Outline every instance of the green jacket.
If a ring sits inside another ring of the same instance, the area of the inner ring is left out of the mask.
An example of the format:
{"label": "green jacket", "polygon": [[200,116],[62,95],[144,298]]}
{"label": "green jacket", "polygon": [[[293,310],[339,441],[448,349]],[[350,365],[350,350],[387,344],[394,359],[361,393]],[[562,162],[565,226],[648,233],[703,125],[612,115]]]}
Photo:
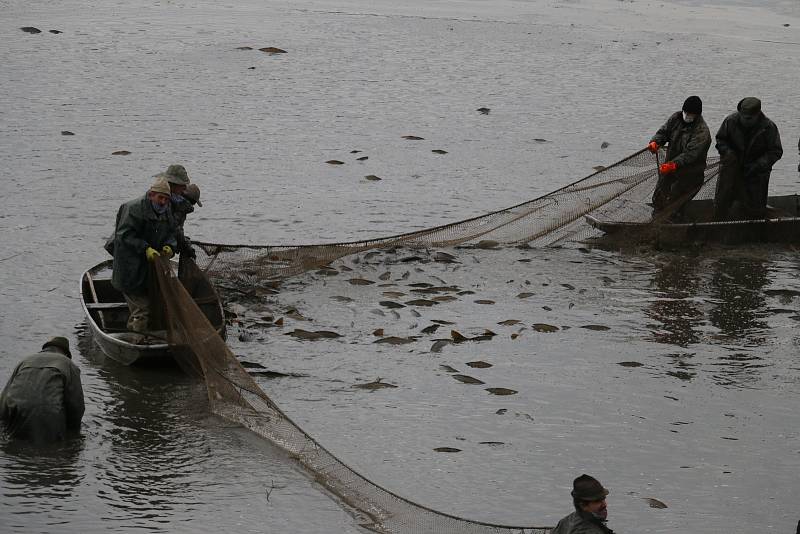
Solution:
{"label": "green jacket", "polygon": [[0,397],[0,420],[6,421],[11,436],[29,438],[39,441],[50,441],[64,438],[68,430],[79,430],[85,407],[79,369],[69,358],[59,352],[43,351],[24,358],[15,368]]}
{"label": "green jacket", "polygon": [[160,251],[163,246],[168,245],[175,250],[177,249],[177,227],[174,217],[169,209],[162,215],[157,214],[146,195],[123,204],[117,214],[114,237],[112,285],[122,293],[143,294],[147,292],[147,284],[148,266],[145,252],[148,246]]}
{"label": "green jacket", "polygon": [[560,520],[550,534],[614,534],[614,531],[605,526],[601,521],[586,513],[576,511]]}
{"label": "green jacket", "polygon": [[762,113],[760,119],[753,128],[747,130],[742,127],[739,121],[739,112],[735,112],[724,119],[716,135],[716,146],[721,157],[730,152],[735,153],[742,167],[746,178],[759,175],[769,175],[774,164],[782,157],[783,151],[777,126]]}
{"label": "green jacket", "polygon": [[670,116],[657,132],[651,140],[656,142],[660,146],[667,145],[666,162],[673,161],[677,164],[682,177],[686,177],[687,181],[696,182],[702,182],[706,165],[707,154],[711,145],[711,138],[709,129],[701,114],[691,123],[685,123],[682,119],[682,112],[679,111]]}

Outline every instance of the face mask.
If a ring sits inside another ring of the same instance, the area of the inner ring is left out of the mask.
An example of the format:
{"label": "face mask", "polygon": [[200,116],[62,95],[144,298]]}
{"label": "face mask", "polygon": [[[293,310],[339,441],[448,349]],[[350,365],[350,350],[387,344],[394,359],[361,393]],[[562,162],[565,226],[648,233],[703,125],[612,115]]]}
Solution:
{"label": "face mask", "polygon": [[167,203],[162,206],[163,205],[160,205],[156,202],[151,200],[151,204],[155,212],[160,215],[165,213],[167,211],[169,204]]}
{"label": "face mask", "polygon": [[688,124],[692,123],[695,119],[695,115],[693,114],[688,114],[688,113],[684,111],[683,114],[683,121]]}
{"label": "face mask", "polygon": [[186,201],[186,200],[182,195],[174,194],[174,193],[170,195],[171,202],[176,203],[181,203]]}

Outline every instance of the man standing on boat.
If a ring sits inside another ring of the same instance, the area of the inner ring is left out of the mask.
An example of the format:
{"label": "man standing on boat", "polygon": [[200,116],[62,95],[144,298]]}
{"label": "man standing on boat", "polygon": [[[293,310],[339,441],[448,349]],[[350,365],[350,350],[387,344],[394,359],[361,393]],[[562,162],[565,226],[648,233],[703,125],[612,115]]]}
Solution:
{"label": "man standing on boat", "polygon": [[28,439],[41,443],[63,439],[69,431],[79,430],[85,407],[79,369],[71,360],[68,340],[63,337],[54,337],[43,345],[41,352],[26,357],[16,366],[0,397],[0,420],[5,421],[10,437]]}
{"label": "man standing on boat", "polygon": [[711,143],[710,131],[702,116],[702,100],[697,96],[690,96],[685,100],[681,111],[672,114],[651,139],[648,149],[655,154],[660,147],[666,145],[666,161],[659,166],[659,178],[652,199],[653,208],[658,212],[670,207],[674,202],[681,200],[676,209],[694,196],[703,183],[707,156]]}
{"label": "man standing on boat", "polygon": [[122,205],[118,211],[114,236],[114,251],[112,285],[123,293],[130,311],[127,328],[133,332],[147,333],[150,316],[150,299],[148,295],[148,263],[153,261],[159,256],[172,257],[177,244],[177,225],[170,209],[170,188],[165,176],[159,175],[146,194]]}
{"label": "man standing on boat", "polygon": [[735,112],[725,118],[716,135],[716,147],[720,155],[720,172],[714,202],[714,219],[720,221],[736,217],[751,219],[765,218],[769,180],[772,167],[782,156],[783,151],[777,126],[762,113],[760,99],[748,96],[740,101]]}
{"label": "man standing on boat", "polygon": [[609,493],[598,480],[588,475],[584,474],[574,480],[572,494],[575,511],[562,519],[551,532],[551,534],[613,534],[613,530],[609,529],[605,524],[607,520],[607,513],[606,498]]}
{"label": "man standing on boat", "polygon": [[[178,229],[176,253],[183,254],[193,258],[194,254],[189,242],[185,236],[183,228],[184,223],[188,214],[194,211],[193,205],[186,193],[191,186],[193,191],[197,186],[192,186],[187,172],[184,166],[177,164],[173,164],[168,167],[166,171],[155,176],[157,178],[162,177],[166,179],[169,184],[170,190],[170,210],[175,218]],[[199,199],[199,188],[197,195]]]}

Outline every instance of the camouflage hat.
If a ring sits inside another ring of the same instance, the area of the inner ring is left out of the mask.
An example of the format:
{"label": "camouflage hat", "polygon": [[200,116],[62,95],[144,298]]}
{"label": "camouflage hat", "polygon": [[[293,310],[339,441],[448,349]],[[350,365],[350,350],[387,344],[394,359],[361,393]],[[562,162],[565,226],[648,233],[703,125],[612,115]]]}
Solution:
{"label": "camouflage hat", "polygon": [[746,97],[739,102],[737,109],[740,113],[747,115],[753,115],[758,114],[761,110],[761,102],[758,98],[754,97]]}
{"label": "camouflage hat", "polygon": [[607,489],[603,487],[599,481],[589,475],[583,474],[575,479],[573,482],[573,490],[571,494],[574,499],[585,501],[594,501],[603,499],[610,493]]}
{"label": "camouflage hat", "polygon": [[168,196],[171,194],[169,184],[165,178],[159,175],[148,191],[158,193],[164,194]]}
{"label": "camouflage hat", "polygon": [[42,351],[43,350],[51,346],[55,347],[59,349],[67,356],[71,358],[71,354],[69,348],[69,342],[67,338],[59,336],[56,336],[47,341],[42,347]]}
{"label": "camouflage hat", "polygon": [[156,175],[156,177],[163,177],[170,183],[178,185],[189,185],[190,181],[187,171],[182,165],[174,164],[169,166],[165,172]]}
{"label": "camouflage hat", "polygon": [[192,183],[188,185],[182,195],[186,198],[192,203],[202,207],[202,203],[200,201],[200,190],[197,185]]}

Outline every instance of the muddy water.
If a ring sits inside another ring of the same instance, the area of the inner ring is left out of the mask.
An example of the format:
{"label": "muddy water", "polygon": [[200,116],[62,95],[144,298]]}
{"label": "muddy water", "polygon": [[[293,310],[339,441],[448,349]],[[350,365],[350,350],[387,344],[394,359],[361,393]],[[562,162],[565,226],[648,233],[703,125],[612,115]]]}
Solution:
{"label": "muddy water", "polygon": [[[786,155],[773,172],[774,193],[796,191],[796,49],[800,24],[795,1],[737,2],[735,6],[707,6],[688,1],[651,5],[616,1],[460,3],[266,2],[21,2],[1,1],[0,133],[0,275],[0,376],[4,381],[17,359],[54,334],[70,335],[83,371],[88,407],[81,438],[57,450],[31,451],[5,444],[0,455],[1,520],[12,532],[130,530],[355,532],[355,521],[270,446],[205,414],[202,389],[173,372],[127,370],[103,360],[85,337],[76,295],[81,270],[105,258],[101,248],[119,203],[140,194],[168,163],[182,162],[204,193],[190,236],[227,242],[305,242],[369,237],[441,224],[544,194],[638,149],[688,94],[700,94],[712,130],[743,96],[757,94],[783,134]],[[697,251],[690,255],[571,251],[525,252],[457,252],[459,264],[394,265],[385,257],[342,262],[369,279],[384,272],[438,285],[433,276],[477,293],[412,313],[399,307],[396,318],[378,302],[395,299],[318,274],[292,281],[267,307],[276,313],[294,305],[321,327],[339,330],[344,340],[307,343],[271,332],[256,332],[259,343],[231,341],[237,354],[277,370],[308,375],[267,382],[264,387],[320,440],[387,488],[438,509],[492,522],[553,523],[569,510],[568,483],[577,472],[592,472],[612,488],[611,525],[621,530],[720,532],[741,526],[787,532],[797,519],[792,497],[798,466],[795,260],[791,250]],[[374,328],[399,336],[417,335],[434,319],[452,320],[429,338],[448,337],[450,328],[474,337],[488,327],[498,334],[492,341],[453,345],[431,354],[427,337],[399,347],[371,344]],[[371,393],[350,387],[379,377],[399,386]],[[485,382],[485,386],[457,382],[442,364]],[[284,48],[288,54],[271,56],[241,46]],[[661,498],[670,508],[650,509],[642,497]],[[513,388],[515,396],[490,395],[486,387]],[[534,322],[559,327],[554,333],[536,332]],[[465,365],[480,359],[493,365],[481,370]],[[461,448],[461,453],[434,453],[436,447]],[[23,33],[21,26],[37,26],[43,34]],[[517,318],[522,325],[496,325]]]}

